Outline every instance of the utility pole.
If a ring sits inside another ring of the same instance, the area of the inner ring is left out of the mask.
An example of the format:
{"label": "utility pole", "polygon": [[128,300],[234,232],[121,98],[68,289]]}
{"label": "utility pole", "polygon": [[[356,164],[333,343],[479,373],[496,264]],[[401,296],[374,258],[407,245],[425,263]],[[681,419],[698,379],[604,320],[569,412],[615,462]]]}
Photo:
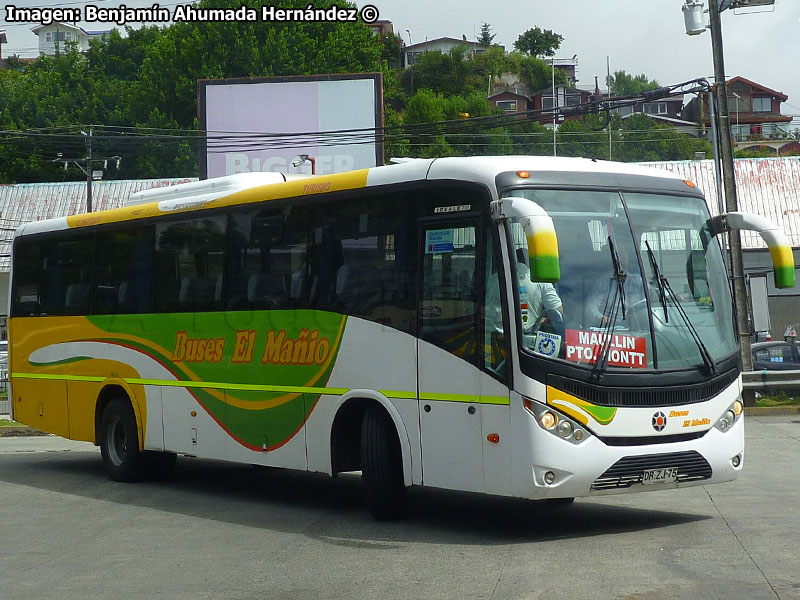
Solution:
{"label": "utility pole", "polygon": [[92,129],[90,126],[86,135],[87,157],[87,166],[86,170],[87,180],[87,200],[86,205],[88,214],[92,212],[92,183],[93,179],[92,158]]}
{"label": "utility pole", "polygon": [[[730,123],[728,107],[723,51],[719,0],[709,0],[709,12],[718,114],[719,125],[718,129],[726,207],[726,212],[738,211],[738,207]],[[751,341],[742,253],[741,237],[739,230],[729,230],[729,243],[733,284],[733,295],[737,324],[740,337],[742,371],[752,371]],[[743,390],[743,398],[745,406],[753,406],[755,402],[754,392],[750,390]]]}
{"label": "utility pole", "polygon": [[[69,164],[71,163],[78,167],[86,176],[87,190],[86,212],[89,213],[93,211],[93,189],[92,185],[94,177],[94,173],[93,169],[94,163],[102,163],[105,170],[109,160],[115,161],[116,169],[119,169],[121,158],[120,156],[101,157],[95,157],[93,154],[92,142],[93,132],[93,128],[89,127],[86,131],[81,130],[81,134],[85,136],[85,140],[87,152],[86,157],[82,159],[73,159],[63,158],[62,153],[58,153],[57,158],[48,162],[56,162],[63,163],[65,171],[68,170]],[[85,161],[85,169],[83,164]]]}

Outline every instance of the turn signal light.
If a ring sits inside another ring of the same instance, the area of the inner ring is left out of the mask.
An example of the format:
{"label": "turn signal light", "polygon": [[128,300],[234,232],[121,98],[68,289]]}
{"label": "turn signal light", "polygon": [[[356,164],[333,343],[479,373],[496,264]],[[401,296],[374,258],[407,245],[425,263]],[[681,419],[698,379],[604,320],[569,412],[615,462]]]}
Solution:
{"label": "turn signal light", "polygon": [[540,417],[540,422],[543,427],[548,430],[552,430],[556,426],[558,422],[558,418],[554,412],[548,411],[542,413]]}
{"label": "turn signal light", "polygon": [[500,437],[497,433],[492,433],[487,435],[487,440],[492,443],[499,443]]}
{"label": "turn signal light", "polygon": [[732,409],[735,415],[738,416],[742,414],[743,410],[743,405],[741,401],[737,400],[733,403]]}

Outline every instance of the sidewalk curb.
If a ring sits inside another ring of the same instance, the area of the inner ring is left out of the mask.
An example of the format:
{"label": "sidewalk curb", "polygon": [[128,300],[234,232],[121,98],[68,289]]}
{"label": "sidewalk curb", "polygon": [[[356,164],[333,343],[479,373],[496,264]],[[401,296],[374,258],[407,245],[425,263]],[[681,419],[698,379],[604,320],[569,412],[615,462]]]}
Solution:
{"label": "sidewalk curb", "polygon": [[800,406],[796,405],[789,405],[785,406],[763,407],[744,407],[745,416],[751,416],[755,417],[760,416],[791,415],[796,414],[800,414]]}

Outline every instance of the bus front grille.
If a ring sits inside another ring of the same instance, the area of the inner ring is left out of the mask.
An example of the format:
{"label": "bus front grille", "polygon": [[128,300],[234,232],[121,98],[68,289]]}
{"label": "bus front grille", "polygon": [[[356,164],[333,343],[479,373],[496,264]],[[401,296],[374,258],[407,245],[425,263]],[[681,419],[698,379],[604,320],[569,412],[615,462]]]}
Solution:
{"label": "bus front grille", "polygon": [[644,470],[678,467],[678,482],[682,483],[707,479],[712,476],[712,469],[708,462],[696,451],[683,452],[624,457],[621,459],[595,480],[591,487],[592,491],[627,488],[642,482]]}
{"label": "bus front grille", "polygon": [[592,384],[553,374],[548,375],[547,384],[557,389],[598,406],[638,408],[643,407],[660,407],[686,405],[708,401],[718,395],[737,380],[738,370],[733,369],[709,381],[697,384],[656,387],[618,387]]}

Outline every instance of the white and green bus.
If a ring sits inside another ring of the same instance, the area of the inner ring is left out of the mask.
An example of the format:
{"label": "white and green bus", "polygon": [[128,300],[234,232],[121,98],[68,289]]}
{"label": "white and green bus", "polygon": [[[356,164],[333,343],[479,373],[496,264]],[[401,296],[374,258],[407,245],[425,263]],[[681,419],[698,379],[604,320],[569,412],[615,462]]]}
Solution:
{"label": "white and green bus", "polygon": [[772,248],[777,285],[793,285],[794,268],[785,236],[761,218],[737,213],[711,219],[702,193],[691,183],[662,171],[582,159],[522,157],[417,160],[347,173],[231,187],[218,179],[150,193],[125,208],[25,224],[14,237],[10,323],[10,373],[14,419],[44,431],[97,444],[111,479],[129,481],[172,468],[177,454],[325,473],[363,471],[371,509],[376,518],[395,518],[404,511],[407,487],[418,485],[559,502],[605,494],[664,489],[734,480],[743,465],[744,443],[738,346],[725,261],[716,235],[728,227],[758,229]]}

